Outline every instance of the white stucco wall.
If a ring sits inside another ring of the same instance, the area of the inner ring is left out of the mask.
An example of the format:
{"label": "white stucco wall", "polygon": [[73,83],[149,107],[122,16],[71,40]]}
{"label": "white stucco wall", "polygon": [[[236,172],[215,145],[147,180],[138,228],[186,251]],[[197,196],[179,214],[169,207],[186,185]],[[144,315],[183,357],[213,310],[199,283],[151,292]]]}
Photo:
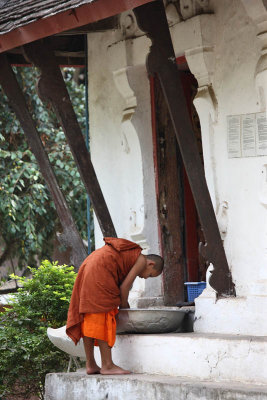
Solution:
{"label": "white stucco wall", "polygon": [[228,1],[223,4],[215,2],[215,13],[217,24],[215,46],[215,65],[212,83],[218,103],[218,121],[214,129],[214,134],[216,138],[214,142],[214,152],[216,160],[217,183],[219,202],[228,201],[228,231],[224,243],[229,263],[232,269],[238,295],[242,296],[249,293],[251,285],[259,278],[267,262],[262,239],[266,230],[266,212],[259,199],[259,190],[263,164],[266,163],[267,157],[249,157],[229,159],[227,155],[226,119],[227,115],[254,113],[260,111],[255,85],[254,74],[259,55],[259,46],[256,39],[256,29],[248,18],[242,5],[237,1]]}
{"label": "white stucco wall", "polygon": [[[224,202],[227,206],[223,219],[218,218],[219,226],[221,222],[224,231],[222,235],[228,261],[236,287],[237,298],[215,301],[214,293],[208,288],[196,302],[196,315],[195,330],[203,332],[240,333],[263,335],[267,335],[267,324],[261,319],[261,309],[266,306],[267,298],[267,270],[266,235],[267,223],[266,206],[262,201],[266,187],[266,156],[229,158],[227,148],[227,116],[234,115],[256,113],[265,110],[261,107],[255,85],[255,70],[260,54],[260,46],[256,36],[257,32],[256,27],[247,15],[241,1],[228,0],[224,2],[214,2],[214,23],[216,27],[213,32],[213,58],[205,63],[209,74],[210,83],[216,100],[213,105],[216,111],[212,123],[208,124],[207,114],[211,114],[211,109],[200,96],[196,101],[196,105],[200,118],[204,144],[211,143],[208,154],[204,150],[206,175],[216,213]],[[192,64],[192,69],[198,72],[197,67]],[[190,53],[188,60],[190,66]]]}

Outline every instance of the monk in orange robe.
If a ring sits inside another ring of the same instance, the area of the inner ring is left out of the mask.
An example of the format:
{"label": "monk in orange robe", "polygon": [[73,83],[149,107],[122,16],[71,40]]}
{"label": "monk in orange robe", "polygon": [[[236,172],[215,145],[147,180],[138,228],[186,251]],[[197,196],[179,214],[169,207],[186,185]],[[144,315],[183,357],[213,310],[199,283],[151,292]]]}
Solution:
{"label": "monk in orange robe", "polygon": [[[136,277],[138,276],[145,279],[158,276],[162,272],[163,266],[163,259],[159,256],[153,254],[146,256],[142,255],[140,246],[130,241],[124,239],[110,238],[104,238],[105,244],[103,247],[93,252],[85,259],[80,268],[75,282],[68,313],[66,332],[76,345],[82,336],[86,355],[86,369],[88,374],[100,373],[103,374],[128,374],[130,371],[125,370],[114,364],[112,360],[111,349],[115,343],[116,331],[116,322],[115,317],[118,312],[118,307],[123,308],[129,308],[128,297],[130,289]],[[94,356],[94,346],[99,345],[102,363],[101,368],[96,364]]]}

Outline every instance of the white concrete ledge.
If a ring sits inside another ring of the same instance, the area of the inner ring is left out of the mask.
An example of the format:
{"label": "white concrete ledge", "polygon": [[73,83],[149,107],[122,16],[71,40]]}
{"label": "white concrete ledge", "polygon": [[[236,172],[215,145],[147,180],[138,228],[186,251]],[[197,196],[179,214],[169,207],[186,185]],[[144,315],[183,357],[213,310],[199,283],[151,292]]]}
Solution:
{"label": "white concrete ledge", "polygon": [[[267,337],[258,337],[235,335],[205,334],[197,333],[170,333],[166,334],[144,335],[145,334],[126,335],[117,335],[116,343],[113,349],[113,357],[115,363],[136,373],[145,373],[185,377],[213,381],[236,381],[259,384],[267,384]],[[99,351],[97,349],[96,358],[100,364]]]}
{"label": "white concrete ledge", "polygon": [[84,373],[64,373],[60,374],[48,374],[46,378],[45,400],[102,400],[106,399],[111,400],[164,400],[213,400],[217,399],[232,400],[267,400],[267,386],[256,386],[237,383],[215,383],[200,381],[196,381],[175,377],[143,375],[136,374],[124,376],[100,376],[98,375],[88,376]]}
{"label": "white concrete ledge", "polygon": [[[267,337],[236,335],[199,333],[194,332],[188,333],[148,334],[126,334],[117,335],[116,341],[113,351],[113,360],[119,365],[136,373],[156,374],[192,378],[213,381],[238,381],[246,383],[267,384]],[[65,333],[64,327],[58,331],[58,337],[53,336],[53,343],[61,349],[74,356],[85,358],[82,339],[76,347]],[[101,366],[99,349],[95,348],[96,360]]]}

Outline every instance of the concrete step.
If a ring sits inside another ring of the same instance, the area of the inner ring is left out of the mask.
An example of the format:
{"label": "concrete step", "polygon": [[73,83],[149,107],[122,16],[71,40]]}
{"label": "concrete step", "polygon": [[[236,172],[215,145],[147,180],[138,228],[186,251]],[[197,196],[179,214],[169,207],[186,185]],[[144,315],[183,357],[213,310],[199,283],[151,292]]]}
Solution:
{"label": "concrete step", "polygon": [[[116,342],[112,352],[114,362],[124,368],[136,373],[186,377],[190,379],[212,381],[236,381],[251,384],[262,384],[267,385],[267,337],[236,335],[199,333],[186,333],[148,334],[137,334],[117,335]],[[54,337],[53,343],[71,355],[86,358],[82,341],[76,346],[64,331],[58,338]],[[101,364],[99,349],[95,348],[96,363]]]}
{"label": "concrete step", "polygon": [[[267,384],[267,337],[261,337],[237,335],[203,334],[197,333],[171,333],[167,334],[143,335],[117,335],[116,343],[112,351],[114,362],[124,368],[132,371],[135,373],[141,373],[174,376],[182,376],[197,380],[218,381],[235,381],[252,384]],[[96,348],[96,358],[98,363],[100,363],[100,357]]]}
{"label": "concrete step", "polygon": [[267,400],[267,385],[255,385],[243,384],[236,382],[212,382],[188,379],[189,378],[174,377],[159,375],[135,374],[124,376],[107,376],[95,375],[89,376],[84,373],[79,372],[77,373],[53,373],[46,376],[45,400],[141,400]]}

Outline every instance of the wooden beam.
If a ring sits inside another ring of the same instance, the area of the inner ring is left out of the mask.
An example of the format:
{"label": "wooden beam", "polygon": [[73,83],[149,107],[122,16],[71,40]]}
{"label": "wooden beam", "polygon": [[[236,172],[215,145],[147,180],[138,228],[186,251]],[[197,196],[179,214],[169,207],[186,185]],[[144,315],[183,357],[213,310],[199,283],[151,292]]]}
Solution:
{"label": "wooden beam", "polygon": [[159,0],[141,6],[134,9],[135,14],[139,25],[142,30],[147,33],[152,42],[147,60],[147,68],[149,73],[158,76],[164,93],[165,99],[167,103],[177,139],[194,198],[198,213],[204,232],[206,243],[201,245],[200,249],[207,262],[213,264],[214,269],[210,278],[210,284],[216,291],[218,297],[229,296],[235,295],[235,288],[225,254],[211,200],[206,181],[204,171],[199,155],[197,145],[188,112],[177,65],[164,7],[163,2]]}
{"label": "wooden beam", "polygon": [[[57,64],[61,67],[85,67],[86,63],[85,57],[70,56],[67,54],[63,55],[63,54],[59,56],[56,56],[56,60]],[[26,60],[22,54],[12,54],[8,53],[7,55],[9,61],[12,66],[25,67],[30,67],[32,66],[30,62]]]}
{"label": "wooden beam", "polygon": [[59,35],[64,36],[73,35],[77,35],[86,34],[92,32],[105,32],[103,31],[118,29],[119,25],[119,20],[118,15],[115,16],[103,19],[99,21],[88,24],[66,31],[60,33]]}
{"label": "wooden beam", "polygon": [[59,217],[63,230],[63,232],[60,236],[60,240],[65,244],[72,249],[71,261],[76,268],[77,269],[87,255],[81,238],[71,214],[70,210],[64,197],[60,189],[47,155],[45,151],[34,122],[28,110],[26,102],[22,91],[17,81],[14,73],[5,54],[0,54],[0,83],[9,100],[9,102],[17,117],[20,122],[26,136],[31,149],[35,156],[47,185],[55,204],[57,213]]}
{"label": "wooden beam", "polygon": [[93,166],[79,125],[62,75],[51,46],[49,39],[45,39],[25,46],[24,47],[26,57],[41,71],[41,76],[38,85],[38,94],[42,100],[51,102],[60,122],[62,126],[85,187],[90,198],[101,229],[104,236],[109,236],[116,237],[116,232],[103,195]]}
{"label": "wooden beam", "polygon": [[[50,38],[52,47],[57,60],[57,64],[61,66],[85,66],[86,62],[85,57],[85,45],[86,47],[85,35],[80,34],[78,35],[72,35],[64,36],[58,35]],[[28,66],[31,64],[25,59],[23,51],[23,47],[21,46],[6,52],[11,65],[20,66]]]}

